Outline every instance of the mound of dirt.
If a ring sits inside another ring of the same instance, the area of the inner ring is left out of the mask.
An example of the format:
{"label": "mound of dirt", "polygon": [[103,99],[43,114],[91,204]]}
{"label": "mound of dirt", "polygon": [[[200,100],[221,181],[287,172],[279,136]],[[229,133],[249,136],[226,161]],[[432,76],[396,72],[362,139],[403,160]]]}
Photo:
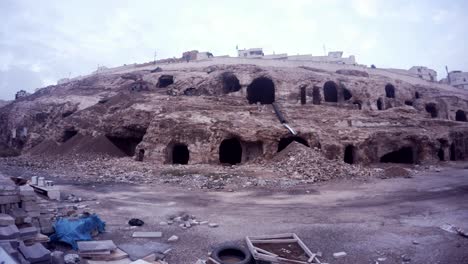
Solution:
{"label": "mound of dirt", "polygon": [[59,145],[55,141],[49,140],[44,141],[33,148],[29,150],[27,154],[35,156],[41,155],[50,156],[66,156],[75,155],[79,156],[102,155],[107,155],[113,157],[124,157],[127,155],[121,150],[106,137],[102,136],[95,137],[78,134],[69,140]]}
{"label": "mound of dirt", "polygon": [[280,152],[271,160],[267,161],[269,166],[273,166],[276,170],[291,178],[302,179],[307,179],[315,181],[324,181],[337,178],[351,178],[369,176],[373,176],[378,172],[370,168],[366,168],[359,165],[351,165],[339,160],[329,160],[317,149],[313,149],[296,142],[292,142],[289,146]]}

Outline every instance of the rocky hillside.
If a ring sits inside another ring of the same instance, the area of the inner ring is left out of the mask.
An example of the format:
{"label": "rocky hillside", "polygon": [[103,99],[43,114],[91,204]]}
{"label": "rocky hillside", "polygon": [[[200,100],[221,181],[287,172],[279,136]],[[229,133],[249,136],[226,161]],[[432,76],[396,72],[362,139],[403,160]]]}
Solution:
{"label": "rocky hillside", "polygon": [[[157,165],[166,164],[241,164],[255,162],[260,159],[271,160],[281,150],[294,141],[319,150],[321,155],[329,160],[339,160],[352,164],[368,164],[382,162],[411,163],[431,163],[439,161],[468,159],[468,126],[466,115],[468,108],[468,92],[444,85],[355,66],[294,64],[277,62],[273,65],[250,59],[249,64],[229,63],[222,64],[215,61],[154,65],[96,74],[45,88],[0,109],[0,153],[21,153],[25,155],[49,155],[54,156],[104,154],[119,157],[128,156]],[[273,102],[278,109],[275,113]],[[285,123],[293,130],[288,130]]]}

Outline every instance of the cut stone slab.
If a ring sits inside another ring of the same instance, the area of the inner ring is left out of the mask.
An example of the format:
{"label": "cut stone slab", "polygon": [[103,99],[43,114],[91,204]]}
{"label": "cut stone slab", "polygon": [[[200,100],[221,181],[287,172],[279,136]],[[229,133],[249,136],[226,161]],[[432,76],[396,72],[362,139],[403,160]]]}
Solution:
{"label": "cut stone slab", "polygon": [[27,261],[29,261],[32,263],[45,262],[50,261],[51,256],[51,252],[45,248],[42,244],[38,243],[36,243],[31,246],[26,246],[23,244],[19,244],[21,245],[17,248]]}
{"label": "cut stone slab", "polygon": [[112,240],[103,240],[101,241],[78,241],[77,243],[79,251],[83,253],[88,252],[110,251],[112,251],[116,249],[118,249]]}
{"label": "cut stone slab", "polygon": [[0,240],[9,240],[18,238],[20,235],[20,233],[18,229],[15,225],[10,225],[8,226],[0,227]]}
{"label": "cut stone slab", "polygon": [[110,261],[120,260],[128,258],[128,254],[120,249],[118,247],[117,249],[111,252],[108,252],[111,254],[95,254],[91,253],[87,255],[83,255],[81,256],[85,258],[89,257],[93,260]]}
{"label": "cut stone slab", "polygon": [[10,254],[8,254],[6,250],[4,250],[1,246],[0,249],[0,260],[2,260],[2,263],[17,263],[12,257]]}
{"label": "cut stone slab", "polygon": [[[6,242],[0,242],[0,248],[3,248],[10,256],[14,258],[18,258],[18,252],[10,243]],[[1,256],[0,259],[1,260],[2,260]]]}
{"label": "cut stone slab", "polygon": [[12,225],[16,224],[15,223],[15,219],[9,215],[7,214],[1,214],[0,212],[0,227]]}
{"label": "cut stone slab", "polygon": [[16,195],[11,195],[7,196],[0,196],[0,205],[9,204],[19,203],[21,201],[20,196]]}
{"label": "cut stone slab", "polygon": [[162,236],[162,232],[134,232],[132,236],[134,238],[161,238]]}
{"label": "cut stone slab", "polygon": [[39,232],[37,228],[35,227],[27,227],[19,229],[20,235],[20,236],[22,239],[31,238],[35,238]]}
{"label": "cut stone slab", "polygon": [[130,259],[133,261],[144,258],[152,254],[157,253],[163,254],[165,252],[171,248],[171,246],[167,244],[151,241],[150,241],[143,244],[131,243],[126,243],[119,245],[119,248],[128,254]]}
{"label": "cut stone slab", "polygon": [[90,264],[128,264],[132,262],[133,261],[128,258],[124,258],[126,259],[110,261],[91,260],[87,260],[87,263]]}
{"label": "cut stone slab", "polygon": [[141,259],[134,261],[129,264],[151,264],[151,263]]}

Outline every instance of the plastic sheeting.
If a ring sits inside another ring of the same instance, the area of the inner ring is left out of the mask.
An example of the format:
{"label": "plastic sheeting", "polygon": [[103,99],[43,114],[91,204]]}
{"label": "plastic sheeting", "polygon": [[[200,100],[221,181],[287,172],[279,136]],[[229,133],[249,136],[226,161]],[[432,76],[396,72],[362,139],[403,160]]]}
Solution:
{"label": "plastic sheeting", "polygon": [[59,218],[54,224],[55,233],[50,238],[51,241],[58,241],[66,243],[72,246],[76,251],[77,247],[77,241],[89,241],[93,240],[92,233],[97,231],[97,232],[101,233],[105,231],[105,223],[97,215],[93,214],[86,217],[81,218],[77,219]]}

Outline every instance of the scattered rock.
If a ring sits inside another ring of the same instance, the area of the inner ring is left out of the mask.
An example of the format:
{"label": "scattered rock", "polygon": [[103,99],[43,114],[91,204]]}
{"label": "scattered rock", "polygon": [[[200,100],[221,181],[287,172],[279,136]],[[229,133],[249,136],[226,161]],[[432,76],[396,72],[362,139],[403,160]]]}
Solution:
{"label": "scattered rock", "polygon": [[348,254],[345,252],[335,252],[337,253],[333,253],[333,257],[336,258],[341,258],[346,256]]}
{"label": "scattered rock", "polygon": [[79,264],[81,261],[81,259],[79,255],[75,254],[68,254],[64,256],[64,260],[65,264]]}
{"label": "scattered rock", "polygon": [[179,240],[179,237],[174,235],[172,236],[168,239],[168,242],[175,242]]}
{"label": "scattered rock", "polygon": [[214,223],[209,223],[208,226],[212,228],[217,228],[219,225],[220,224]]}

